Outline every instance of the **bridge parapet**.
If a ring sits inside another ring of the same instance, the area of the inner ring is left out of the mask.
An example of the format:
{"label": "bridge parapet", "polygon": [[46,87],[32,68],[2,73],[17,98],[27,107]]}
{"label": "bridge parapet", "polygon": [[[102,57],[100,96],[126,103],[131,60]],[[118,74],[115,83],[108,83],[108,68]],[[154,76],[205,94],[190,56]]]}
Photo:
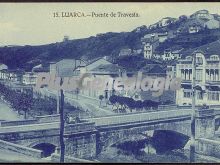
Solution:
{"label": "bridge parapet", "polygon": [[27,125],[37,124],[46,123],[50,123],[59,122],[60,120],[60,115],[58,114],[54,114],[56,115],[50,115],[40,116],[36,116],[35,119],[22,120],[10,121],[0,121],[0,126],[3,127],[12,126]]}
{"label": "bridge parapet", "polygon": [[58,114],[53,114],[55,115],[50,115],[40,116],[36,116],[36,120],[40,123],[44,123],[55,122],[59,122],[60,120],[60,115]]}
{"label": "bridge parapet", "polygon": [[96,126],[108,125],[117,124],[129,123],[136,122],[140,122],[154,120],[159,120],[163,119],[179,117],[184,116],[188,116],[191,114],[191,110],[172,110],[166,111],[166,110],[164,111],[150,112],[134,114],[116,115],[115,116],[103,117],[93,118],[87,119],[91,122],[95,122]]}
{"label": "bridge parapet", "polygon": [[32,120],[23,120],[9,121],[1,121],[0,124],[1,127],[12,126],[22,125],[37,124],[38,122],[38,120],[34,119],[30,119]]}
{"label": "bridge parapet", "polygon": [[73,133],[82,132],[95,130],[95,123],[93,122],[81,122],[83,123],[70,124],[66,125],[65,128],[65,134],[69,134]]}

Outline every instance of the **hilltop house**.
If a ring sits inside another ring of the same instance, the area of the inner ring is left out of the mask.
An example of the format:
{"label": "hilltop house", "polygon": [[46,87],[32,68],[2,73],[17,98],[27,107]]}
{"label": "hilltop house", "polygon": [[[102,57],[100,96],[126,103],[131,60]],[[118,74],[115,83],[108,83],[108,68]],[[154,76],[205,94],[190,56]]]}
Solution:
{"label": "hilltop house", "polygon": [[176,18],[166,17],[164,18],[163,18],[156,23],[149,26],[149,29],[153,29],[159,27],[165,27],[174,22],[177,20]]}
{"label": "hilltop house", "polygon": [[214,19],[214,16],[210,14],[208,10],[200,10],[196,12],[191,15],[190,18],[194,18],[205,19],[209,20]]}
{"label": "hilltop house", "polygon": [[185,22],[183,26],[182,26],[177,29],[177,33],[181,33],[185,32],[192,33],[196,33],[204,29],[204,28],[211,29],[216,29],[220,28],[220,22],[219,20],[214,18],[214,16],[206,13],[206,15],[204,11],[197,11],[199,12],[194,15],[193,15]]}

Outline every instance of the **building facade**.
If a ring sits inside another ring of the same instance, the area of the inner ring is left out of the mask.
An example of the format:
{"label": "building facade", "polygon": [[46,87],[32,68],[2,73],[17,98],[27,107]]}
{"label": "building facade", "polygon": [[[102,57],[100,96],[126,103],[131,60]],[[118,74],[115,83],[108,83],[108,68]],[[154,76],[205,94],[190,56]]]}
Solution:
{"label": "building facade", "polygon": [[[201,105],[205,104],[210,105],[216,105],[220,103],[220,97],[219,99],[220,91],[220,78],[219,74],[220,70],[220,64],[219,55],[215,55],[205,56],[204,52],[197,51],[195,52],[196,58],[196,94],[195,99],[196,97],[196,105]],[[176,66],[176,77],[178,77],[182,79],[181,89],[176,91],[176,103],[179,105],[191,105],[192,101],[192,94],[191,96],[192,88],[192,77],[193,79],[192,70],[192,56],[190,55],[188,56],[187,56],[183,59],[179,60]]]}

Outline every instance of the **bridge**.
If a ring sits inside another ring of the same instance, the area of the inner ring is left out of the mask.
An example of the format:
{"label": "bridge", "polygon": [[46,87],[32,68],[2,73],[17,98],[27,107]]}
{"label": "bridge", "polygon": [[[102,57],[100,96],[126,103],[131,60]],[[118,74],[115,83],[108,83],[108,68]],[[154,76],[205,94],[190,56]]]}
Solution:
{"label": "bridge", "polygon": [[[180,109],[176,110],[165,110],[154,112],[148,112],[135,114],[117,115],[108,116],[104,117],[90,118],[80,123],[72,124],[65,124],[65,145],[66,155],[81,158],[93,158],[110,146],[120,141],[126,140],[128,136],[133,136],[144,133],[151,130],[167,130],[183,134],[189,137],[191,133],[190,127],[191,111],[190,109]],[[59,146],[59,115],[49,115],[47,116],[40,116],[33,120],[15,121],[2,121],[0,128],[0,140],[7,141],[19,145],[40,150],[44,150],[43,146],[47,146],[47,148],[51,148],[51,153],[55,151]],[[196,138],[205,137],[210,138],[208,137],[214,136],[215,131],[215,118],[212,110],[198,111],[196,119]]]}

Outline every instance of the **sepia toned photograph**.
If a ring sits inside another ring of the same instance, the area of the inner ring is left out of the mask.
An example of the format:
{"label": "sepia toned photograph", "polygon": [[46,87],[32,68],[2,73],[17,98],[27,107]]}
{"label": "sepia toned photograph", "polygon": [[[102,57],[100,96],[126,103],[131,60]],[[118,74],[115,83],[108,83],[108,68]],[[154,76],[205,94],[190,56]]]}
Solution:
{"label": "sepia toned photograph", "polygon": [[23,3],[5,3],[0,3],[0,163],[87,163],[91,164],[104,163],[220,163],[220,16],[220,2],[132,2],[97,2]]}

